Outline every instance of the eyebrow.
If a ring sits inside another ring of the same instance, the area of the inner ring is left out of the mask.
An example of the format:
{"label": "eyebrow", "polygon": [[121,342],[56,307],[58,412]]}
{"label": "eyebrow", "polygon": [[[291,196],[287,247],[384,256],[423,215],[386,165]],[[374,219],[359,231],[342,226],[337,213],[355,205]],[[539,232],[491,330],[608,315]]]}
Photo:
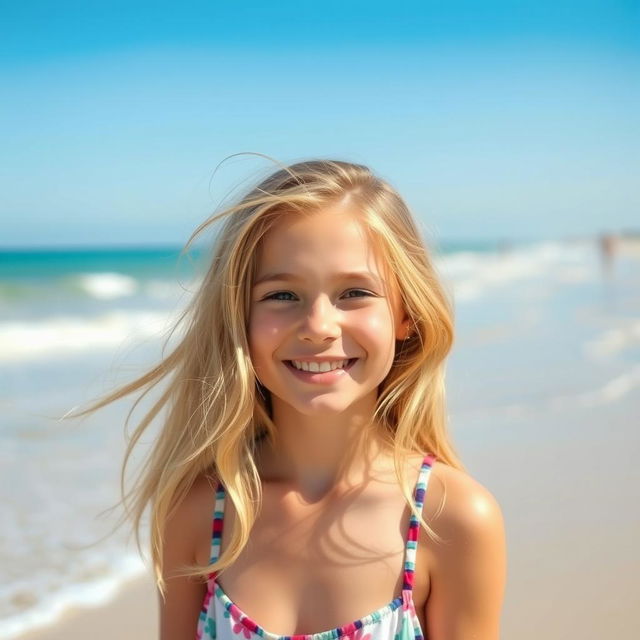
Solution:
{"label": "eyebrow", "polygon": [[[352,279],[367,279],[378,286],[382,286],[382,283],[376,275],[368,271],[351,271],[349,272],[340,272],[333,275],[331,280]],[[277,281],[294,281],[303,280],[303,278],[291,273],[283,272],[278,273],[268,273],[260,277],[254,283],[254,287],[268,282]]]}

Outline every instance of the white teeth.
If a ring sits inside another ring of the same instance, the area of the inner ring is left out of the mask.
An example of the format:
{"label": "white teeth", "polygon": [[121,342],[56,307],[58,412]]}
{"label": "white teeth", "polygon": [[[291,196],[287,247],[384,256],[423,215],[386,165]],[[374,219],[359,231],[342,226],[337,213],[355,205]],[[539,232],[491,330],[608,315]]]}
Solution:
{"label": "white teeth", "polygon": [[325,372],[344,367],[350,360],[346,360],[333,362],[321,362],[323,363],[298,361],[292,360],[293,365],[300,370],[314,372]]}

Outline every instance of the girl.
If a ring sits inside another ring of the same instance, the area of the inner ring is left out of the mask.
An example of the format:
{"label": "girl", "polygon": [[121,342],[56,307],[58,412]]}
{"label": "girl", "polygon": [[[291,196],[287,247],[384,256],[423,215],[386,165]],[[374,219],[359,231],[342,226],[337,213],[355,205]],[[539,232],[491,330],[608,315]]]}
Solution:
{"label": "girl", "polygon": [[166,390],[133,434],[125,462],[148,424],[166,407],[166,420],[137,485],[127,497],[137,530],[143,510],[151,504],[152,554],[160,594],[161,640],[205,639],[334,640],[497,640],[505,579],[505,546],[502,514],[493,496],[464,471],[447,434],[443,367],[454,337],[451,307],[407,206],[393,189],[364,166],[338,161],[300,162],[275,172],[233,205],[200,226],[192,238],[221,217],[228,216],[215,242],[210,268],[184,317],[186,325],[180,344],[149,373],[103,400],[97,407],[134,391],[147,390],[170,375]]}

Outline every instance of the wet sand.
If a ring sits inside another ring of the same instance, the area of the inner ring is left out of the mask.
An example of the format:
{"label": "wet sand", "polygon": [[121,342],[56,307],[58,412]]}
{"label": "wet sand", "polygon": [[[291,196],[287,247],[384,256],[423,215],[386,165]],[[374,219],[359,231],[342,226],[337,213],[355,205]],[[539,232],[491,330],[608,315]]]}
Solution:
{"label": "wet sand", "polygon": [[158,610],[156,590],[151,575],[135,579],[124,585],[113,600],[99,607],[76,608],[67,612],[62,618],[51,627],[36,630],[21,637],[25,640],[79,640],[87,638],[94,640],[135,640],[154,640],[159,637]]}

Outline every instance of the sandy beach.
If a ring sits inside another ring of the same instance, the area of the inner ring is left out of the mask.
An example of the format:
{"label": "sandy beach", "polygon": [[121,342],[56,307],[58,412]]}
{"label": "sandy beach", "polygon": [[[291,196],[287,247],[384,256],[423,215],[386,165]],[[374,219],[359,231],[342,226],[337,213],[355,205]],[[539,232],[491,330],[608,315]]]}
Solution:
{"label": "sandy beach", "polygon": [[[448,371],[450,426],[454,440],[470,474],[491,491],[501,504],[505,519],[508,548],[508,577],[501,636],[507,640],[632,638],[640,636],[640,598],[636,584],[640,561],[635,542],[640,538],[640,519],[635,505],[640,484],[638,418],[640,410],[640,256],[637,243],[627,242],[606,278],[601,271],[600,256],[594,246],[555,245],[498,256],[453,255],[442,263],[442,272],[452,283],[456,293],[458,338]],[[82,637],[151,640],[157,637],[157,596],[149,575],[126,582],[110,602],[96,607],[79,607],[66,611],[55,623],[16,637],[26,640],[71,640]]]}
{"label": "sandy beach", "polygon": [[120,591],[112,601],[100,607],[78,608],[67,611],[55,625],[23,635],[24,640],[79,640],[89,637],[96,640],[111,640],[115,638],[144,640],[158,638],[158,608],[155,588],[151,575],[141,577],[123,585]]}

